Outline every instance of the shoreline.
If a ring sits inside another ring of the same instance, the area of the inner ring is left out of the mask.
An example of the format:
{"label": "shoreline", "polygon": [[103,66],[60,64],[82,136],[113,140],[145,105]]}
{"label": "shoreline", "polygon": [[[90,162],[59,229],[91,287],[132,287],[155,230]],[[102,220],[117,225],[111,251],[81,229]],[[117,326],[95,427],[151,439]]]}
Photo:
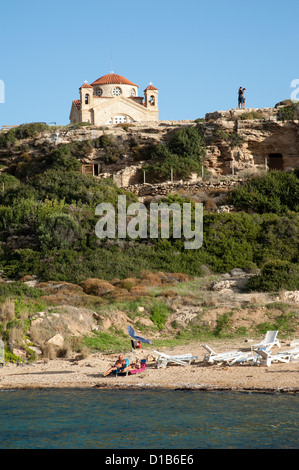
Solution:
{"label": "shoreline", "polygon": [[234,387],[223,387],[206,384],[190,385],[188,384],[179,386],[172,384],[162,386],[149,383],[145,385],[137,384],[132,384],[128,385],[124,384],[93,384],[95,385],[80,384],[72,385],[68,383],[65,384],[52,386],[46,385],[28,385],[10,386],[0,388],[0,392],[43,390],[91,390],[95,389],[102,390],[142,391],[187,391],[210,392],[218,392],[245,393],[251,394],[251,393],[274,394],[297,394],[299,391],[299,387],[286,387],[268,388],[266,387],[262,388],[254,387],[250,388]]}
{"label": "shoreline", "polygon": [[[9,363],[0,369],[0,392],[12,390],[65,389],[122,390],[133,390],[212,391],[218,392],[224,391],[251,393],[288,393],[295,394],[299,392],[299,360],[286,363],[272,363],[270,367],[263,365],[236,365],[230,366],[218,364],[209,365],[203,362],[205,352],[198,342],[169,348],[158,348],[165,353],[169,355],[191,353],[199,357],[191,365],[183,366],[172,364],[166,367],[157,369],[155,360],[148,349],[140,350],[136,353],[139,358],[148,357],[148,364],[145,370],[138,374],[123,376],[103,376],[104,371],[115,361],[117,354],[107,354],[99,353],[93,354],[84,359],[73,358],[65,359],[40,360],[35,363],[19,365]],[[228,351],[237,348],[248,351],[249,345],[243,341],[236,340],[228,342],[220,341],[209,344],[216,352]],[[286,342],[282,341],[281,351],[288,347]],[[132,357],[132,352],[126,352],[127,357]],[[277,352],[275,346],[272,352]]]}

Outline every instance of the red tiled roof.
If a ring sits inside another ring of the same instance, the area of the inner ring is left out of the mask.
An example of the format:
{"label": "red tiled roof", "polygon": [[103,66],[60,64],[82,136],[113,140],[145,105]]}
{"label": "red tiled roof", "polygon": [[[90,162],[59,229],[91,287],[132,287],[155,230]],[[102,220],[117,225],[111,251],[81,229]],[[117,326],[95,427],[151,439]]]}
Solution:
{"label": "red tiled roof", "polygon": [[152,85],[150,85],[143,91],[152,90],[159,90],[151,84]]}
{"label": "red tiled roof", "polygon": [[80,88],[80,89],[83,88],[92,88],[92,86],[87,83],[84,83]]}
{"label": "red tiled roof", "polygon": [[79,111],[81,106],[81,101],[79,100],[73,100],[73,102],[76,106]]}
{"label": "red tiled roof", "polygon": [[122,84],[129,85],[137,87],[139,86],[135,84],[125,78],[121,76],[116,74],[110,73],[100,78],[91,84],[94,86],[96,85],[113,84]]}

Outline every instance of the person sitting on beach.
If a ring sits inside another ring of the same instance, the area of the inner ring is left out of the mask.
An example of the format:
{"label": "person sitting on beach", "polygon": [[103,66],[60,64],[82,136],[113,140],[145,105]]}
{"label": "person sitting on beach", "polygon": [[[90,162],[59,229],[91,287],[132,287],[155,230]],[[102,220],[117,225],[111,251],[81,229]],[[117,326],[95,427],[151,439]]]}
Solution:
{"label": "person sitting on beach", "polygon": [[104,374],[105,377],[114,371],[117,372],[124,372],[126,368],[130,367],[130,363],[129,359],[123,359],[123,355],[119,355],[118,359],[113,366],[110,367]]}
{"label": "person sitting on beach", "polygon": [[138,359],[136,359],[135,363],[134,368],[138,370],[139,369],[141,368],[141,361]]}

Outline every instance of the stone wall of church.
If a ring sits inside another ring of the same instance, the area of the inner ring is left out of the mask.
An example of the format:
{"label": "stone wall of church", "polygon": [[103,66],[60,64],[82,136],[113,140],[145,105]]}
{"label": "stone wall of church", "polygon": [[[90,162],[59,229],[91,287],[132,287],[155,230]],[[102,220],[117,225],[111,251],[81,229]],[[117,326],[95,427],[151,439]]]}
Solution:
{"label": "stone wall of church", "polygon": [[109,121],[112,116],[121,115],[129,116],[133,122],[135,121],[139,122],[146,121],[158,121],[158,112],[149,111],[144,107],[134,103],[133,101],[128,98],[124,98],[120,97],[120,98],[107,99],[103,98],[94,98],[93,102],[94,116],[94,124],[99,126],[103,125],[107,125]]}

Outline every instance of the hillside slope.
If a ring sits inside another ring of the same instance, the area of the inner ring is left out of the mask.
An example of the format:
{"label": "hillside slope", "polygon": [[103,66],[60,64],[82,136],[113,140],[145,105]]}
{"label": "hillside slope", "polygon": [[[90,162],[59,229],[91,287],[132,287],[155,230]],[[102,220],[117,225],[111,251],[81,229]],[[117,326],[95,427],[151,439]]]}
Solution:
{"label": "hillside slope", "polygon": [[[296,292],[299,288],[298,252],[299,220],[298,171],[276,171],[258,176],[238,178],[238,185],[209,185],[213,180],[205,181],[207,185],[196,189],[187,185],[177,190],[169,185],[170,192],[148,194],[148,199],[142,199],[147,208],[151,201],[182,204],[191,203],[193,217],[196,202],[204,203],[203,246],[195,250],[184,250],[185,237],[175,238],[171,228],[169,239],[152,238],[98,239],[94,229],[98,220],[94,208],[101,202],[107,202],[117,209],[118,196],[125,195],[128,205],[138,200],[135,194],[120,187],[110,178],[92,177],[81,172],[82,164],[95,156],[108,162],[117,159],[112,165],[127,164],[132,155],[147,164],[147,171],[153,175],[168,171],[171,165],[175,165],[174,178],[190,175],[206,164],[210,150],[202,127],[209,125],[215,138],[219,138],[218,118],[211,123],[176,123],[164,125],[164,137],[154,130],[143,132],[143,143],[132,143],[131,129],[116,128],[112,140],[107,131],[84,128],[65,130],[68,142],[57,142],[57,129],[50,129],[39,124],[24,125],[0,136],[2,171],[0,177],[2,191],[0,197],[1,257],[1,334],[10,351],[21,345],[28,353],[30,341],[45,352],[47,342],[67,325],[70,349],[82,348],[82,337],[96,327],[101,339],[99,348],[104,348],[102,333],[106,333],[109,347],[121,345],[123,326],[132,321],[141,330],[160,335],[186,337],[209,334],[229,334],[231,325],[235,324],[234,331],[244,335],[272,327],[293,335],[297,330]],[[269,305],[274,302],[279,302],[278,315],[242,325],[231,310],[240,307],[244,318],[251,319],[252,310],[243,310],[248,303]],[[219,278],[224,282],[219,297],[210,276],[232,276],[226,273],[241,268],[243,280],[235,292],[229,278]],[[187,285],[192,279],[207,280],[187,296],[177,293],[178,284]],[[214,310],[216,323],[202,316],[205,308]],[[224,311],[222,306],[223,292],[227,288],[232,291]],[[31,325],[45,326],[38,340],[32,332]],[[179,319],[193,309],[195,315],[182,325]],[[55,346],[56,353],[68,353],[63,337],[63,346]],[[163,287],[163,293],[148,292],[148,286],[155,287]],[[129,317],[119,325],[117,318],[124,318],[119,312],[125,313]],[[181,304],[175,316],[175,302],[179,297]],[[173,283],[160,280],[175,275]],[[37,312],[46,312],[47,322]],[[107,325],[113,333],[112,340],[107,331]],[[108,320],[112,308],[114,321]],[[82,318],[82,324],[70,318]],[[60,319],[53,327],[52,319]]]}

